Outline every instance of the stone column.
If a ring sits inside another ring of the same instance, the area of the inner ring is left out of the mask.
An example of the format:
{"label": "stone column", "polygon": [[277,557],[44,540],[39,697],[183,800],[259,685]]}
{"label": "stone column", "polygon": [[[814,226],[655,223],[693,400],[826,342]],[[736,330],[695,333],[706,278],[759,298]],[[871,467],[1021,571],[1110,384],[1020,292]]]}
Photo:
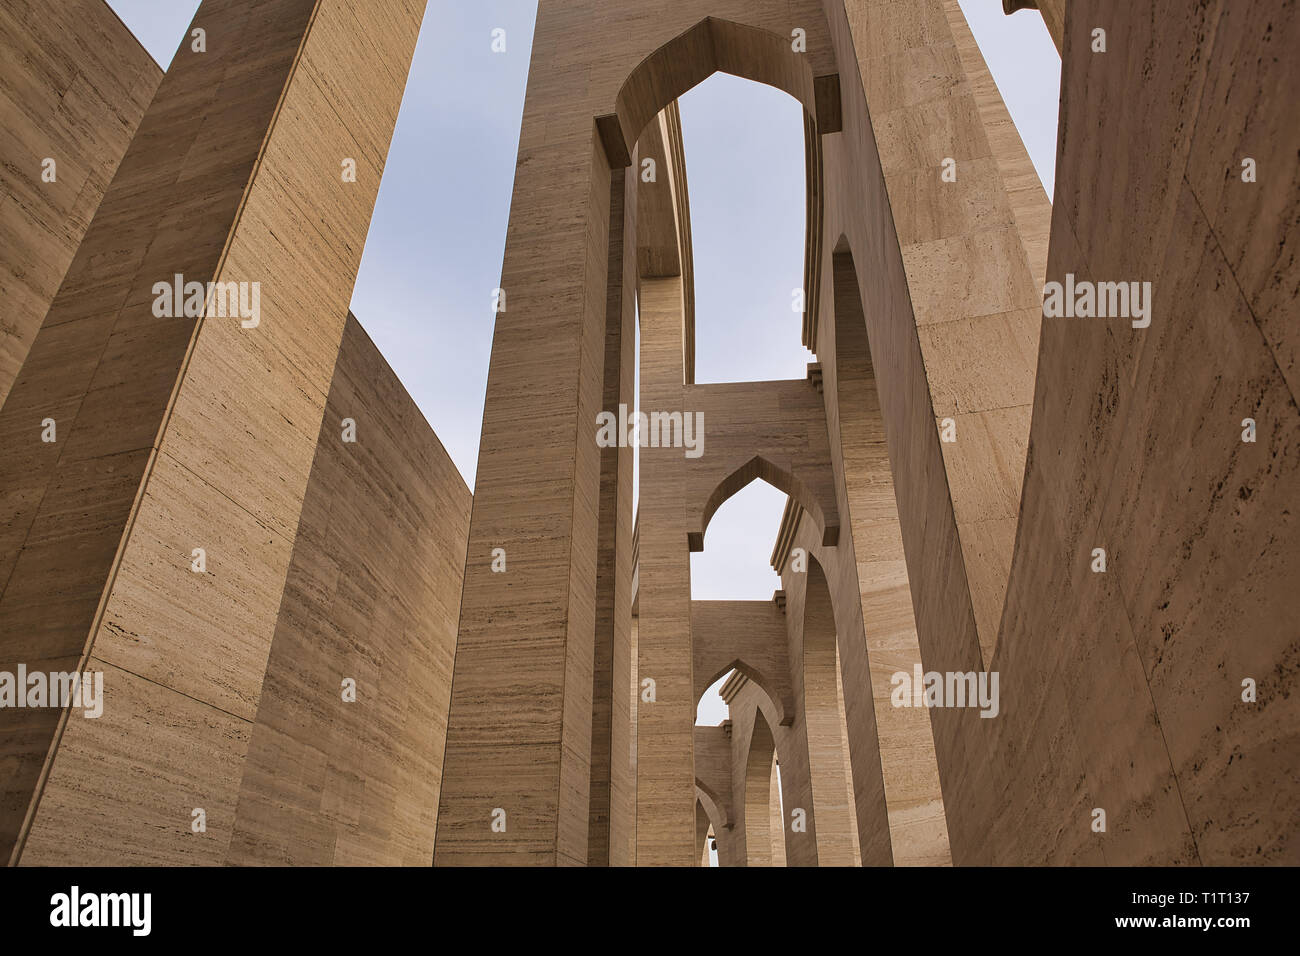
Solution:
{"label": "stone column", "polygon": [[543,11],[537,22],[501,284],[505,302],[496,319],[470,529],[434,864],[587,864],[588,860],[593,676],[601,458],[596,436],[605,380],[611,185],[610,169],[577,71],[555,69],[556,58],[571,56],[575,40],[566,11]]}
{"label": "stone column", "polygon": [[[630,749],[632,697],[626,691],[631,674],[631,611],[633,511],[633,447],[624,441],[601,449],[601,470],[592,715],[592,777],[588,861],[589,865],[629,865],[633,862],[628,842],[633,824],[634,783],[631,776]],[[620,167],[611,175],[609,269],[602,410],[620,417],[621,409],[635,407],[636,235],[636,177]]]}
{"label": "stone column", "polygon": [[[645,690],[638,699],[637,734],[637,863],[641,865],[690,865],[693,857],[694,783],[693,743],[695,710],[690,613],[690,568],[686,518],[684,448],[642,447],[641,452],[638,677],[654,681],[655,702],[647,702]],[[645,414],[681,412],[685,417],[683,343],[683,289],[681,276],[641,280],[641,409]]]}

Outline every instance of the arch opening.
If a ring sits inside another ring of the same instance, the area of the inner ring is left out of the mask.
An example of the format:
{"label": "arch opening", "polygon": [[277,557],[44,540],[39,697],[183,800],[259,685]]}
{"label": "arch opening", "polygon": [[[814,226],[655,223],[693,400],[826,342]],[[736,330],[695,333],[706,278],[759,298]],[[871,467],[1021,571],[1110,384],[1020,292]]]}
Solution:
{"label": "arch opening", "polygon": [[767,561],[784,508],[785,496],[779,489],[767,482],[747,482],[729,495],[713,512],[716,517],[706,550],[702,531],[699,544],[690,557],[692,597],[697,600],[767,600],[780,586],[780,580]]}
{"label": "arch opening", "polygon": [[801,105],[779,89],[719,72],[685,94],[678,102],[686,176],[691,188],[690,231],[693,247],[695,384],[803,379],[811,357],[802,342],[800,312],[804,306],[807,212],[805,118]]}
{"label": "arch opening", "polygon": [[748,664],[741,658],[735,658],[724,667],[715,672],[717,679],[711,679],[707,690],[702,693],[697,701],[696,726],[717,726],[721,721],[706,723],[701,720],[703,715],[716,715],[717,707],[704,707],[711,692],[716,693],[721,703],[724,715],[722,720],[730,719],[727,703],[722,698],[722,690],[735,673],[741,674],[757,687],[765,696],[774,713],[779,719],[788,717],[781,695],[772,680],[761,671]]}
{"label": "arch opening", "polygon": [[720,508],[757,479],[779,492],[780,504],[773,527],[779,527],[785,496],[794,499],[804,510],[809,520],[813,521],[823,543],[834,544],[825,540],[827,532],[825,517],[815,495],[803,482],[761,456],[754,456],[722,480],[711,493],[703,507],[699,532],[688,532],[688,544],[692,552],[704,551],[704,539],[713,518]]}
{"label": "arch opening", "polygon": [[[832,83],[829,77],[818,82],[806,57],[795,51],[788,39],[771,32],[720,18],[706,17],[646,57],[628,76],[616,97],[615,114],[597,121],[611,161],[630,162],[630,144],[635,144],[650,121],[666,106],[719,71],[776,87],[798,100],[815,123],[818,116],[818,85],[825,90]],[[839,95],[832,97],[823,92],[825,131],[831,133]]]}
{"label": "arch opening", "polygon": [[719,807],[716,795],[712,793],[697,780],[696,785],[696,852],[702,866],[719,866],[722,835],[727,832],[727,822]]}

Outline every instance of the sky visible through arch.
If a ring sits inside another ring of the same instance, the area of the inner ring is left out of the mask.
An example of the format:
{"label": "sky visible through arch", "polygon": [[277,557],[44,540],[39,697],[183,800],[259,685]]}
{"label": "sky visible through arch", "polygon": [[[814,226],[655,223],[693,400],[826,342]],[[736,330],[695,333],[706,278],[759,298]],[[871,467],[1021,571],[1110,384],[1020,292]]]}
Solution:
{"label": "sky visible through arch", "polygon": [[[472,489],[474,480],[493,324],[491,293],[499,284],[537,0],[429,0],[350,307],[423,412]],[[791,309],[791,292],[802,284],[804,222],[803,133],[799,104],[780,91],[720,73],[680,98],[695,259],[697,315],[697,382],[802,378],[814,356],[800,345],[800,316]],[[1005,17],[999,0],[959,0],[963,11],[1050,198],[1053,189],[1060,61],[1039,15],[1028,11]],[[780,583],[768,563],[785,496],[757,480],[723,505],[708,526],[705,553],[692,555],[692,596],[697,599],[767,600]],[[110,6],[164,69],[185,36],[199,0],[108,0]],[[727,713],[720,697],[706,693],[698,722],[716,725]],[[505,29],[505,52],[492,52],[492,34]]]}

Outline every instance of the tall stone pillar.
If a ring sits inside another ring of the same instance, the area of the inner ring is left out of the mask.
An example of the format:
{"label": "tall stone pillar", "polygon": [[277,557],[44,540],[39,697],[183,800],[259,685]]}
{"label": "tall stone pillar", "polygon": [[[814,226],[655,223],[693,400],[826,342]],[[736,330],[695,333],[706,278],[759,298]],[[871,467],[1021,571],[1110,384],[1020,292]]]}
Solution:
{"label": "tall stone pillar", "polygon": [[556,58],[572,55],[575,40],[568,11],[543,9],[537,20],[532,55],[533,73],[554,81],[529,83],[502,277],[504,307],[497,316],[486,398],[464,584],[434,865],[495,864],[585,865],[588,861],[593,675],[601,457],[596,440],[606,361],[611,174],[586,95],[585,71],[556,69]]}
{"label": "tall stone pillar", "polygon": [[[104,197],[0,414],[6,454],[0,462],[0,581],[0,670],[103,672],[103,714],[93,719],[59,708],[0,710],[0,746],[6,765],[0,797],[0,854],[16,863],[44,814],[79,814],[100,828],[105,862],[119,862],[147,844],[153,862],[219,863],[230,839],[244,754],[256,711],[301,507],[362,248],[420,23],[423,2],[377,5],[355,0],[204,0],[191,27],[203,37],[182,45]],[[114,763],[131,785],[104,787],[104,760]],[[200,290],[175,302],[176,281]],[[201,836],[190,828],[196,808],[206,815]],[[356,165],[355,182],[340,175],[349,159]]]}
{"label": "tall stone pillar", "polygon": [[[633,824],[634,782],[632,778],[630,745],[632,696],[627,691],[631,670],[633,491],[633,448],[624,441],[601,448],[600,510],[596,594],[596,634],[593,677],[591,798],[588,861],[589,865],[630,865],[633,861],[628,842]],[[609,268],[602,410],[621,420],[621,409],[635,407],[636,303],[636,176],[621,167],[611,174]]]}
{"label": "tall stone pillar", "polygon": [[[637,865],[691,865],[693,859],[695,706],[692,653],[690,567],[687,532],[684,456],[683,447],[642,447],[639,511],[639,613],[638,674],[644,687],[637,704]],[[684,408],[683,285],[681,276],[642,279],[641,286],[641,411],[646,414],[681,412],[683,420],[692,410]],[[646,679],[653,680],[653,702],[647,701]]]}

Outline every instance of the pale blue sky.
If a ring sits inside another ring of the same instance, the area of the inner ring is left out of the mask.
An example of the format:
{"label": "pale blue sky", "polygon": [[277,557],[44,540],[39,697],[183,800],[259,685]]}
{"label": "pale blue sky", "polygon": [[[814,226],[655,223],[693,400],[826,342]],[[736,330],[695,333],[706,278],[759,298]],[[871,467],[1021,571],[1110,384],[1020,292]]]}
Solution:
{"label": "pale blue sky", "polygon": [[[537,0],[429,0],[351,306],[473,487],[493,323],[490,294],[499,282]],[[693,230],[697,312],[697,382],[801,378],[813,356],[800,345],[800,316],[791,310],[791,291],[802,284],[804,160],[800,106],[783,92],[719,73],[680,99]],[[1053,182],[1060,62],[1040,16],[1028,11],[1005,17],[999,0],[959,1],[1050,197]],[[779,582],[768,562],[785,496],[757,481],[723,505],[709,526],[705,553],[692,556],[692,593],[696,599],[768,599]],[[197,0],[109,0],[110,5],[164,68],[169,63],[199,5]],[[716,723],[726,714],[719,698],[708,694],[701,708],[703,722]],[[492,30],[506,29],[506,52],[491,52]]]}

